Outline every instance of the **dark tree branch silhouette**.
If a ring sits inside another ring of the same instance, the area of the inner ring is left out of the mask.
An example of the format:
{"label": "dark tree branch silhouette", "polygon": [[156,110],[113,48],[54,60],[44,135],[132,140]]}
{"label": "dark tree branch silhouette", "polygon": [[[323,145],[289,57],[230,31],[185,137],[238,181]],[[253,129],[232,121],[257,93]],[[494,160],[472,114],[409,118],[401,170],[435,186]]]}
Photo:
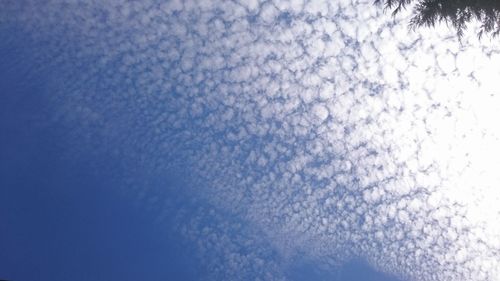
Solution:
{"label": "dark tree branch silhouette", "polygon": [[476,20],[481,23],[478,37],[480,38],[485,34],[489,34],[493,37],[499,36],[500,30],[500,0],[404,0],[375,0],[376,4],[384,3],[385,7],[392,10],[394,16],[409,5],[414,3],[412,19],[410,21],[410,27],[414,29],[422,26],[433,27],[436,23],[443,22],[450,24],[456,29],[457,35],[461,39],[468,25],[472,20]]}

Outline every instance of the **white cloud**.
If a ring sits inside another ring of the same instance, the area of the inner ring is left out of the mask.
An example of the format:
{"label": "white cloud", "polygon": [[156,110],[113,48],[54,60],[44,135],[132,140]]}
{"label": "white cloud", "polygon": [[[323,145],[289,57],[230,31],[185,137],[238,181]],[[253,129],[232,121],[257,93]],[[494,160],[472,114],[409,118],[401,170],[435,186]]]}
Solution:
{"label": "white cloud", "polygon": [[[192,240],[214,279],[236,280],[240,272],[266,280],[282,277],[282,266],[266,249],[274,249],[284,257],[291,257],[300,251],[321,263],[344,260],[355,254],[362,256],[381,269],[415,280],[498,280],[500,241],[498,178],[497,174],[500,133],[496,124],[500,94],[496,86],[499,56],[493,51],[500,47],[494,43],[480,50],[472,37],[461,47],[447,36],[452,33],[440,29],[434,34],[409,33],[399,18],[391,28],[393,20],[380,14],[379,8],[363,3],[324,1],[259,2],[170,1],[158,6],[149,1],[113,3],[109,1],[84,5],[76,1],[61,14],[65,1],[59,0],[44,4],[26,0],[26,4],[1,17],[25,29],[36,42],[46,42],[46,47],[33,55],[39,62],[69,70],[51,85],[61,121],[73,124],[75,141],[89,134],[105,143],[119,143],[139,169],[161,171],[182,167],[189,171],[192,196],[218,208],[202,210],[179,224],[188,239]],[[162,204],[158,189],[140,190],[144,197],[157,198],[151,204]],[[87,67],[75,74],[74,61],[88,61]],[[112,14],[110,21],[101,21],[95,11]],[[225,212],[248,224],[245,228],[221,213]],[[120,65],[119,72],[109,71],[115,65]]]}

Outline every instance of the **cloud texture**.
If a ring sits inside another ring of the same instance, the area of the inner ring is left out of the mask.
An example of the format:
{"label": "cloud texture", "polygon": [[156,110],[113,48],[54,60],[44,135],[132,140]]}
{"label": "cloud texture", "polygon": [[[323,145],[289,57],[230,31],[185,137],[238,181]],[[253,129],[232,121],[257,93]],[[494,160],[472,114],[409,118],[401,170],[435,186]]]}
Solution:
{"label": "cloud texture", "polygon": [[500,45],[493,43],[484,44],[466,36],[461,46],[447,29],[408,32],[404,18],[392,19],[370,1],[112,1],[2,1],[0,19],[5,28],[16,28],[31,42],[35,71],[54,71],[47,85],[54,110],[49,120],[68,125],[67,145],[93,147],[97,156],[107,153],[122,160],[129,174],[142,174],[143,181],[178,170],[187,176],[185,191],[189,202],[204,202],[191,212],[163,194],[161,183],[128,182],[123,188],[158,213],[159,221],[177,211],[175,228],[182,232],[211,274],[207,279],[223,280],[286,279],[285,266],[299,254],[326,266],[335,266],[353,257],[362,257],[380,270],[411,280],[500,280],[500,247],[499,130],[500,95],[496,81],[500,76]]}

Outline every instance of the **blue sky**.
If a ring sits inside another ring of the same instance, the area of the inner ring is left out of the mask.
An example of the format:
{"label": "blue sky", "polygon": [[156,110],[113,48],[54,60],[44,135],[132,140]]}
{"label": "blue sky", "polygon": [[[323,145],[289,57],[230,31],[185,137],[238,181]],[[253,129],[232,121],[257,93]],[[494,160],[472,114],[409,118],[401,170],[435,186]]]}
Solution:
{"label": "blue sky", "polygon": [[367,1],[180,1],[57,1],[11,0],[0,3],[0,267],[0,279],[21,280],[333,280],[345,281],[498,280],[500,244],[498,175],[500,130],[494,121],[500,111],[500,95],[496,86],[500,49],[497,43],[486,44],[467,34],[460,45],[446,28],[438,26],[434,32],[407,32],[404,15],[394,20]]}
{"label": "blue sky", "polygon": [[[11,52],[5,44],[1,47],[2,65],[0,70],[2,99],[1,108],[1,127],[3,132],[0,147],[2,158],[0,162],[0,198],[2,238],[0,242],[0,277],[12,280],[196,280],[197,265],[193,257],[185,253],[176,238],[155,225],[151,216],[113,191],[122,172],[112,168],[120,160],[89,157],[63,159],[61,151],[61,139],[69,130],[60,126],[46,126],[45,111],[49,110],[42,97],[48,94],[41,85],[44,78],[36,74],[29,74],[30,61],[22,62],[23,46],[16,46],[20,51]],[[103,169],[97,173],[94,165],[97,161]]]}

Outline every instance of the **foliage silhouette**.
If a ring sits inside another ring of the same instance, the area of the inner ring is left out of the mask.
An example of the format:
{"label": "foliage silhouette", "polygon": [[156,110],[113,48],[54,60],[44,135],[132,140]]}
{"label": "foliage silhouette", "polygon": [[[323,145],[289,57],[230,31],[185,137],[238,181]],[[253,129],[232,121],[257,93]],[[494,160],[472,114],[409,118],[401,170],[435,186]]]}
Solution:
{"label": "foliage silhouette", "polygon": [[436,23],[443,22],[450,24],[456,29],[457,35],[461,39],[468,25],[472,20],[476,20],[481,23],[478,35],[480,39],[484,34],[488,34],[494,37],[498,36],[500,32],[500,0],[404,0],[375,0],[376,5],[383,3],[386,8],[392,10],[394,16],[409,5],[413,5],[413,14],[410,23],[410,28],[414,29],[422,26],[433,27]]}

